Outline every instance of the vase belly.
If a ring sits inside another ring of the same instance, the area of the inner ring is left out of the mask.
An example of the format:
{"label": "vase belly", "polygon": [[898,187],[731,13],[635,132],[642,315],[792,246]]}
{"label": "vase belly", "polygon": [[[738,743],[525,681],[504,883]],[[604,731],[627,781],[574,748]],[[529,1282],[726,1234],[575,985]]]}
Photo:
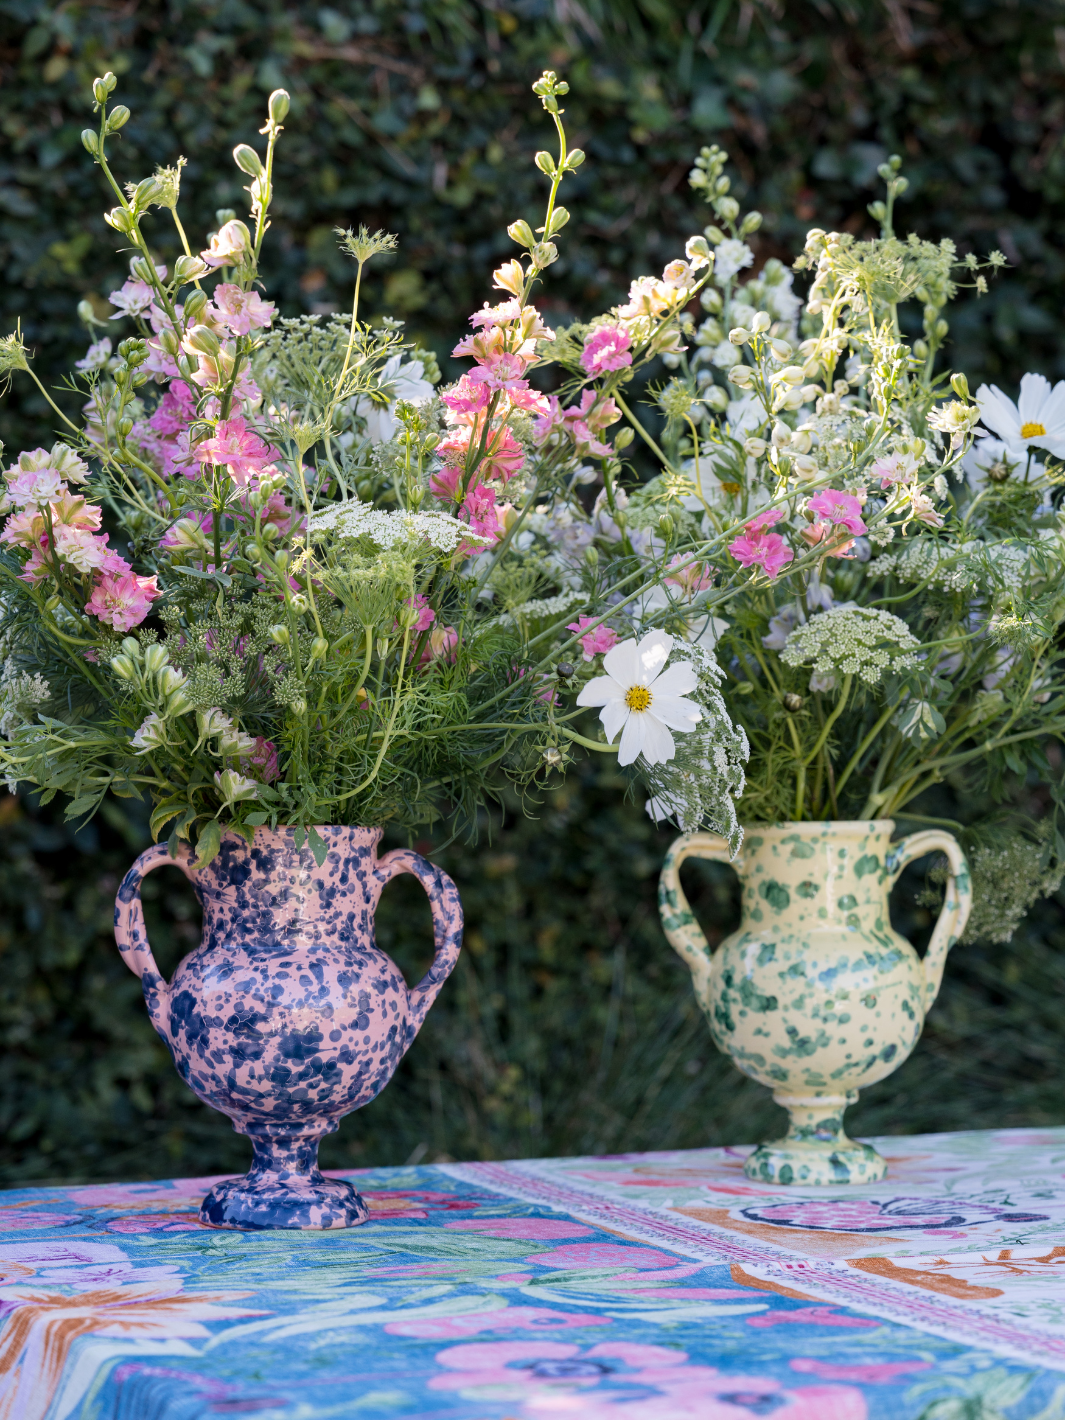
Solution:
{"label": "vase belly", "polygon": [[[677,873],[684,856],[728,858],[727,844],[711,835],[690,835],[674,845],[662,874],[662,914],[668,937],[688,963],[716,1045],[747,1075],[770,1089],[791,1118],[786,1138],[760,1146],[746,1162],[745,1173],[761,1181],[812,1185],[873,1181],[884,1176],[886,1165],[871,1147],[849,1140],[843,1129],[843,1112],[863,1088],[885,1078],[907,1059],[919,1038],[948,947],[956,940],[968,909],[968,878],[961,852],[948,834],[928,833],[891,845],[891,820],[754,826],[748,830],[734,865],[744,888],[741,925],[712,955],[684,898]],[[954,856],[952,892],[928,953],[932,971],[890,924],[888,895],[904,861],[941,846]]]}

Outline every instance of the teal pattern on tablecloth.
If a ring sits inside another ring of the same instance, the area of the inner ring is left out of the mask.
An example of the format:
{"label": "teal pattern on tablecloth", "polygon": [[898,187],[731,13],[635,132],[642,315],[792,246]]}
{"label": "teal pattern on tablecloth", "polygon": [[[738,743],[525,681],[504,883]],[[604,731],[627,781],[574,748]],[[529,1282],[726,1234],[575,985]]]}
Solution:
{"label": "teal pattern on tablecloth", "polygon": [[744,1149],[388,1169],[348,1173],[372,1208],[369,1224],[344,1231],[236,1233],[205,1228],[195,1218],[208,1179],[12,1191],[0,1195],[0,1420],[187,1420],[248,1413],[272,1420],[753,1420],[913,1420],[947,1414],[1031,1420],[1065,1420],[1065,1325],[1058,1324],[1059,1255],[1065,1259],[1065,1130],[877,1140],[893,1167],[886,1183],[858,1189],[773,1191],[742,1178]]}

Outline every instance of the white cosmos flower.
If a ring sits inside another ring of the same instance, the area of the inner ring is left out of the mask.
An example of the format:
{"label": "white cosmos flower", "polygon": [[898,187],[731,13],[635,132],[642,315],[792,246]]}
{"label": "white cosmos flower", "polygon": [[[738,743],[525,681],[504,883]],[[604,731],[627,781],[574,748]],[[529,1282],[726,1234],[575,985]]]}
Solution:
{"label": "white cosmos flower", "polygon": [[634,638],[619,644],[605,655],[603,665],[607,674],[589,681],[577,698],[578,706],[602,706],[600,718],[611,744],[621,731],[618,760],[620,766],[630,765],[642,754],[648,764],[659,764],[674,758],[675,744],[669,729],[688,733],[704,718],[697,703],[682,697],[696,688],[699,679],[690,664],[665,667],[674,639],[662,630],[654,630],[637,642]]}
{"label": "white cosmos flower", "polygon": [[992,482],[1003,482],[1006,477],[1018,474],[1023,481],[1026,468],[1030,479],[1040,478],[1044,472],[1044,465],[1035,461],[1028,468],[1024,453],[1016,448],[1011,449],[1000,439],[989,437],[975,442],[963,458],[961,466],[966,475],[969,486],[975,493],[984,487],[990,478]]}
{"label": "white cosmos flower", "polygon": [[1043,375],[1028,373],[1021,377],[1019,403],[1015,404],[996,386],[981,385],[975,396],[983,423],[997,435],[1017,458],[1024,458],[1026,450],[1032,445],[1045,449],[1058,457],[1065,457],[1065,380],[1053,386]]}
{"label": "white cosmos flower", "polygon": [[433,385],[423,378],[424,363],[418,360],[403,362],[402,355],[395,355],[388,360],[379,373],[379,384],[390,396],[387,406],[376,405],[367,397],[358,398],[354,407],[356,413],[366,418],[366,435],[373,444],[386,442],[394,436],[398,427],[398,421],[394,415],[398,400],[417,402],[430,398],[434,391]]}

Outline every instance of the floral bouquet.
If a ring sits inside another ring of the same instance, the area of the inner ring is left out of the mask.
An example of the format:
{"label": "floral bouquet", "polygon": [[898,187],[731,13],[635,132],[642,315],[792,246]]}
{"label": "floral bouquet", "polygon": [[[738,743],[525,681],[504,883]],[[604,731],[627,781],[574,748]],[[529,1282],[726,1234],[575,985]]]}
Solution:
{"label": "floral bouquet", "polygon": [[[68,418],[40,383],[18,331],[0,342],[1,371],[34,379],[62,422],[58,443],[20,454],[7,470],[0,544],[4,646],[0,702],[1,758],[7,779],[68,796],[71,818],[92,815],[106,795],[151,796],[153,834],[196,843],[200,867],[211,861],[226,828],[252,838],[258,825],[292,825],[323,861],[322,824],[473,822],[479,805],[509,782],[528,789],[585,749],[614,753],[636,775],[676,757],[675,733],[697,746],[685,762],[707,765],[709,816],[734,832],[733,796],[742,788],[742,736],[731,728],[716,688],[720,674],[699,634],[710,569],[686,554],[693,537],[653,505],[628,519],[619,479],[633,428],[607,434],[629,411],[619,391],[637,370],[684,347],[685,312],[711,271],[710,243],[698,236],[660,278],[637,280],[629,305],[590,326],[551,331],[530,300],[569,218],[557,192],[585,155],[568,149],[558,101],[567,86],[548,73],[534,87],[558,129],[559,153],[536,155],[550,188],[542,227],[518,221],[508,230],[524,254],[494,273],[503,300],[476,313],[454,353],[475,363],[446,389],[433,356],[405,341],[399,320],[360,321],[359,298],[367,262],[396,245],[385,233],[337,229],[356,270],[351,317],[281,319],[261,290],[258,261],[270,226],[274,156],[290,101],[282,89],[271,95],[261,148],[238,144],[233,160],[250,179],[248,222],[225,210],[200,253],[192,251],[178,210],[183,160],[124,188],[113,173],[109,150],[131,113],[110,101],[117,81],[108,73],[92,87],[99,125],[81,136],[117,203],[105,218],[131,254],[129,279],[110,298],[125,338],[95,338],[66,383],[84,417]],[[608,739],[579,732],[585,704],[602,705]],[[78,312],[95,335],[101,323],[89,301]],[[168,211],[174,234],[144,231]]]}

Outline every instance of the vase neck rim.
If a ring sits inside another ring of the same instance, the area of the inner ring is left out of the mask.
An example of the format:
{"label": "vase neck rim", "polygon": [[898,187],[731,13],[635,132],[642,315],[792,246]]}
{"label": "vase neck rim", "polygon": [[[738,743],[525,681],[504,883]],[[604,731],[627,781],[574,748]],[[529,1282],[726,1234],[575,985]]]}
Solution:
{"label": "vase neck rim", "polygon": [[819,836],[850,837],[870,834],[891,836],[895,829],[895,821],[891,819],[857,819],[853,820],[815,820],[768,823],[749,823],[744,825],[744,843],[751,837],[780,839],[784,837],[805,836]]}

